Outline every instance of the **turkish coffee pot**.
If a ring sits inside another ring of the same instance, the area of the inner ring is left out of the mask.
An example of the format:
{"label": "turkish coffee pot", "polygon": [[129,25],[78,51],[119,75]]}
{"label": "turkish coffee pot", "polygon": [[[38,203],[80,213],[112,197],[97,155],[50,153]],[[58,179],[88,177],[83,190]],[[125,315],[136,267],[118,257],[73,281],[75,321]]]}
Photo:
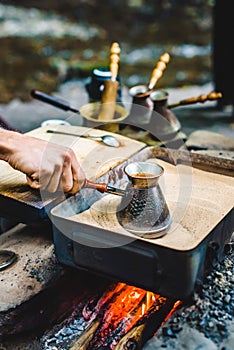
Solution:
{"label": "turkish coffee pot", "polygon": [[141,85],[133,86],[129,91],[130,96],[132,96],[132,105],[129,116],[127,121],[134,126],[139,127],[143,127],[149,124],[154,104],[150,96],[151,93],[156,84],[161,77],[170,59],[169,53],[165,53],[160,56],[159,60],[153,70],[148,85]]}
{"label": "turkish coffee pot", "polygon": [[149,127],[149,131],[158,139],[161,141],[171,139],[176,136],[177,132],[181,129],[181,125],[179,121],[175,115],[168,107],[168,101],[169,93],[164,90],[154,90],[150,95],[150,97],[153,102],[153,110],[151,116]]}
{"label": "turkish coffee pot", "polygon": [[128,231],[144,238],[157,238],[163,236],[169,227],[171,222],[171,218],[168,207],[158,182],[164,171],[164,170],[159,164],[147,162],[135,162],[127,165],[124,170],[129,180],[126,190],[127,195],[123,197],[117,211],[117,218],[121,226]]}
{"label": "turkish coffee pot", "polygon": [[150,120],[152,111],[153,111],[153,102],[150,97],[149,93],[144,93],[147,92],[147,87],[144,85],[139,85],[131,88],[130,87],[129,93],[132,98],[132,104],[128,119],[127,120],[128,123],[131,124],[136,127],[142,127],[147,126]]}

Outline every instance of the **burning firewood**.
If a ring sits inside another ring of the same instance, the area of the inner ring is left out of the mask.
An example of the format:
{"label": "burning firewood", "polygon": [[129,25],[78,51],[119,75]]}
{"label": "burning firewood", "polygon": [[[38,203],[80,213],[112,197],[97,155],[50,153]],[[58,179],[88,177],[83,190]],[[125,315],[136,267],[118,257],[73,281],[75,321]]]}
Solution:
{"label": "burning firewood", "polygon": [[86,350],[88,345],[92,339],[93,335],[97,329],[101,321],[97,320],[95,321],[94,321],[71,347],[70,350]]}
{"label": "burning firewood", "polygon": [[100,349],[115,350],[128,349],[130,345],[132,349],[139,349],[155,332],[160,326],[172,308],[174,302],[157,294],[132,286],[119,282],[108,286],[101,296],[97,294],[91,295],[77,305],[77,308],[72,316],[59,327],[54,334],[50,333],[50,338],[47,337],[46,344],[42,345],[42,348],[48,350],[56,349],[61,350],[96,350]]}

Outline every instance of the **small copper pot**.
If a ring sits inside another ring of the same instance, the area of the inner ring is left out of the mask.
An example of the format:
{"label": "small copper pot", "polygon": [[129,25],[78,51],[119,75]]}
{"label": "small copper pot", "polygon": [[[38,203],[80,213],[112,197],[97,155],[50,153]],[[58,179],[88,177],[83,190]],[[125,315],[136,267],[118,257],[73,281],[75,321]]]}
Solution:
{"label": "small copper pot", "polygon": [[167,91],[163,90],[155,90],[149,95],[153,103],[153,109],[149,126],[149,130],[152,134],[156,136],[157,139],[164,141],[172,138],[176,136],[177,132],[181,129],[181,125],[179,121],[175,115],[167,106],[168,99],[169,95]]}
{"label": "small copper pot", "polygon": [[122,200],[118,208],[117,217],[119,222],[127,231],[146,238],[155,238],[163,236],[170,225],[171,219],[169,210],[158,182],[161,175],[163,174],[164,170],[160,165],[146,162],[135,162],[127,165],[124,170],[130,180],[126,190],[127,196],[122,198]]}
{"label": "small copper pot", "polygon": [[131,88],[130,87],[129,93],[132,97],[132,105],[128,119],[129,123],[130,123],[134,126],[144,126],[148,125],[150,120],[153,109],[153,103],[150,97],[150,93],[147,93],[148,89],[145,85],[139,85]]}

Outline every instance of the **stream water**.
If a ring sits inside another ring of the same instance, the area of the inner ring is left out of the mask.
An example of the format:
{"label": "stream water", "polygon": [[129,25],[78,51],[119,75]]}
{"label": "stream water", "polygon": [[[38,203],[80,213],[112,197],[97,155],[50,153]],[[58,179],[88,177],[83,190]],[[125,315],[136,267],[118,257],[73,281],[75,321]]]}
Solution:
{"label": "stream water", "polygon": [[0,73],[0,103],[8,103],[14,98],[29,100],[29,91],[34,88],[41,89],[47,92],[54,92],[63,81],[88,77],[94,67],[109,67],[109,49],[113,41],[118,41],[121,48],[120,74],[122,82],[129,87],[136,84],[144,84],[148,82],[152,71],[161,54],[167,52],[171,55],[171,60],[163,76],[158,83],[158,87],[171,87],[187,85],[200,85],[212,80],[211,44],[212,38],[212,2],[203,0],[176,3],[175,1],[152,1],[136,0],[95,2],[90,0],[74,1],[57,1],[39,2],[38,1],[20,1],[20,8],[17,1],[0,1],[0,46],[1,50]]}

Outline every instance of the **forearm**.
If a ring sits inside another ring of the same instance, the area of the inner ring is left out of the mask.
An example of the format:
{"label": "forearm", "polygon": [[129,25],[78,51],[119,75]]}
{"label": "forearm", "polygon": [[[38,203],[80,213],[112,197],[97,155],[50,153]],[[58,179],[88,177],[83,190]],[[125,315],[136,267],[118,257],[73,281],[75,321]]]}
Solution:
{"label": "forearm", "polygon": [[0,159],[6,161],[8,161],[10,156],[12,155],[15,150],[16,147],[14,139],[15,140],[19,139],[18,140],[19,144],[20,142],[20,138],[22,135],[16,132],[12,131],[10,131],[0,128]]}

